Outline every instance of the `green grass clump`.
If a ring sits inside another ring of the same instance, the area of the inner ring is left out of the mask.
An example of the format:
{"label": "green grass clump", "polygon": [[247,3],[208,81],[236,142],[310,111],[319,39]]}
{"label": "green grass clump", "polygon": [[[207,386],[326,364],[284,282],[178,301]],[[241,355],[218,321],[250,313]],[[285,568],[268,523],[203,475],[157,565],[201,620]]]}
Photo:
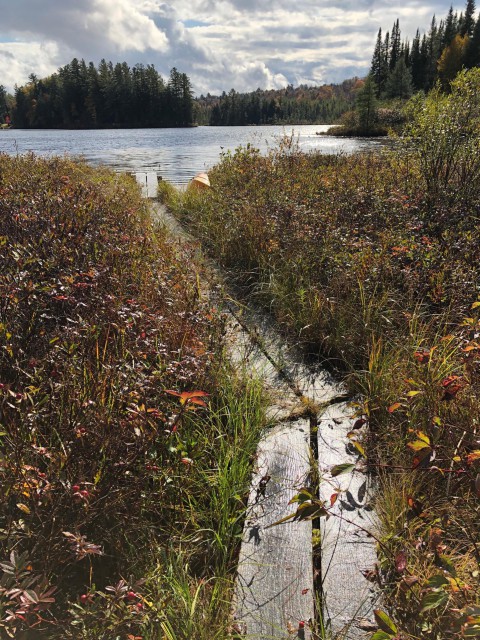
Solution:
{"label": "green grass clump", "polygon": [[162,228],[156,227],[133,179],[63,159],[0,156],[0,633],[1,637],[44,638],[165,638],[173,628],[177,638],[204,638],[206,633],[187,625],[200,624],[202,610],[210,610],[209,637],[226,637],[228,606],[252,454],[263,421],[261,392],[255,384],[236,381],[225,365],[222,348],[222,323],[206,300],[200,299],[197,273]]}
{"label": "green grass clump", "polygon": [[[209,174],[212,189],[201,192],[189,189],[166,199],[175,213],[186,222],[252,300],[270,310],[293,339],[301,343],[309,355],[318,357],[344,371],[352,390],[363,395],[357,411],[371,425],[368,440],[363,443],[370,466],[379,478],[378,512],[381,518],[381,577],[397,620],[407,637],[427,639],[471,637],[478,615],[480,556],[478,546],[480,507],[480,313],[478,269],[480,253],[480,195],[477,182],[461,178],[480,170],[478,130],[465,115],[461,94],[466,83],[470,114],[480,113],[469,86],[480,82],[478,71],[475,76],[462,77],[441,108],[432,100],[422,105],[412,125],[410,143],[383,155],[326,156],[300,153],[290,139],[264,157],[251,146],[226,155]],[[441,139],[439,122],[452,122],[442,135],[450,135],[449,142]],[[462,121],[468,122],[469,134],[463,132]]]}

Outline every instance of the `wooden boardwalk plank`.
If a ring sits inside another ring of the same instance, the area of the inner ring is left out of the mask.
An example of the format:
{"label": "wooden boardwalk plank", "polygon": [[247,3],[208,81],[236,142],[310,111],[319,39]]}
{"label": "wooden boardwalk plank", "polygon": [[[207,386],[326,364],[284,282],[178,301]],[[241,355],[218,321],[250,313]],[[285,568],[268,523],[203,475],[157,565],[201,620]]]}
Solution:
{"label": "wooden boardwalk plank", "polygon": [[268,417],[278,422],[289,417],[294,411],[302,409],[300,400],[272,362],[266,356],[259,346],[243,328],[233,316],[229,320],[227,331],[227,336],[231,360],[234,365],[245,370],[249,375],[253,375],[262,380],[264,387],[269,395],[270,402],[267,412]]}
{"label": "wooden boardwalk plank", "polygon": [[318,452],[319,468],[323,481],[320,486],[320,498],[329,502],[331,496],[337,489],[342,491],[332,510],[335,516],[321,520],[321,562],[324,620],[330,627],[332,634],[340,634],[346,640],[362,640],[370,635],[361,628],[363,620],[371,620],[374,607],[379,598],[379,592],[373,583],[365,578],[363,571],[375,569],[377,559],[375,541],[368,533],[376,529],[375,516],[369,505],[372,492],[367,475],[357,470],[332,478],[330,471],[332,466],[344,463],[355,463],[358,459],[358,454],[347,437],[353,426],[352,409],[345,403],[330,406],[320,417],[318,432]]}
{"label": "wooden boardwalk plank", "polygon": [[141,189],[141,193],[142,197],[147,197],[147,189],[146,176],[145,172],[137,172],[134,174],[137,182],[140,185]]}
{"label": "wooden boardwalk plank", "polygon": [[147,193],[146,197],[151,198],[157,198],[158,183],[157,172],[146,172]]}
{"label": "wooden boardwalk plank", "polygon": [[[288,502],[304,484],[310,467],[309,456],[309,424],[305,419],[289,424],[279,424],[264,436],[258,447],[257,467],[253,477],[248,509],[240,555],[236,591],[236,617],[238,625],[249,640],[267,640],[293,638],[311,638],[307,621],[314,618],[312,548],[312,522],[289,522],[271,528],[267,527],[295,510]],[[305,621],[305,629],[299,627],[300,621]]]}
{"label": "wooden boardwalk plank", "polygon": [[346,388],[338,382],[320,365],[316,367],[304,364],[305,356],[299,347],[288,342],[278,331],[271,317],[254,309],[243,306],[237,310],[243,320],[251,329],[258,338],[263,349],[275,364],[275,374],[278,380],[281,380],[280,371],[293,383],[297,392],[303,395],[311,401],[320,404],[338,396],[346,394]]}
{"label": "wooden boardwalk plank", "polygon": [[158,180],[156,172],[135,172],[134,176],[137,182],[141,186],[142,197],[149,198],[156,198],[157,196]]}

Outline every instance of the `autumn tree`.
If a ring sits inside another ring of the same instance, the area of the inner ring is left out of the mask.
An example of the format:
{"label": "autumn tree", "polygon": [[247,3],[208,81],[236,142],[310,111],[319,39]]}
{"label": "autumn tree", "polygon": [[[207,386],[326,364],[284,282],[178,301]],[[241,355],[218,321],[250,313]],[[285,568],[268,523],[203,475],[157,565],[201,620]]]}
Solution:
{"label": "autumn tree", "polygon": [[458,33],[449,45],[444,49],[438,61],[438,72],[440,80],[444,89],[448,90],[452,81],[463,67],[469,39],[467,35],[462,36]]}

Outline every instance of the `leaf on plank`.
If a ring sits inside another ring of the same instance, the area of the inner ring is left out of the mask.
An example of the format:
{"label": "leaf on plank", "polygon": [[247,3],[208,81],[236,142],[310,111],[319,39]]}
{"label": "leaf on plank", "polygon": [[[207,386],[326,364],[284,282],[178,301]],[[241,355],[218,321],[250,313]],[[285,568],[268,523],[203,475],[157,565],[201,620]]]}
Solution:
{"label": "leaf on plank", "polygon": [[355,464],[349,463],[344,463],[342,464],[336,465],[331,469],[331,473],[332,477],[336,477],[342,474],[352,472],[355,468]]}

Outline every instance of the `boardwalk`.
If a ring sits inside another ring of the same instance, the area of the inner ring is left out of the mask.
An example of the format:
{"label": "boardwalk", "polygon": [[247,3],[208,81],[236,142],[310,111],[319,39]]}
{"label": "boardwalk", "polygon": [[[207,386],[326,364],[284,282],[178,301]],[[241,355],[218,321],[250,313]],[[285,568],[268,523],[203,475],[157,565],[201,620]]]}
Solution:
{"label": "boardwalk", "polygon": [[137,182],[141,187],[142,191],[142,196],[146,198],[156,198],[157,196],[158,181],[159,179],[156,172],[136,172],[134,175]]}
{"label": "boardwalk", "polygon": [[[375,528],[375,519],[369,503],[371,491],[360,463],[354,470],[332,479],[331,467],[343,463],[358,463],[359,456],[347,436],[352,426],[352,411],[345,399],[345,389],[321,369],[314,370],[304,364],[302,354],[285,343],[265,316],[236,305],[228,295],[228,339],[232,361],[248,375],[261,377],[272,401],[268,412],[275,425],[265,433],[258,446],[244,526],[236,582],[233,625],[240,637],[246,640],[310,640],[320,601],[324,627],[333,640],[364,640],[371,635],[372,612],[380,594],[365,576],[374,573],[376,562],[375,540],[368,532]],[[321,566],[313,562],[312,521],[289,522],[273,527],[269,526],[296,510],[289,502],[302,486],[309,486],[312,465],[317,466],[321,477],[319,497],[329,505],[331,494],[340,492],[331,517],[320,521],[321,547]],[[149,197],[156,197],[156,174],[137,173],[136,178]],[[157,216],[165,221],[175,236],[191,241],[172,219],[163,206],[155,205]]]}

